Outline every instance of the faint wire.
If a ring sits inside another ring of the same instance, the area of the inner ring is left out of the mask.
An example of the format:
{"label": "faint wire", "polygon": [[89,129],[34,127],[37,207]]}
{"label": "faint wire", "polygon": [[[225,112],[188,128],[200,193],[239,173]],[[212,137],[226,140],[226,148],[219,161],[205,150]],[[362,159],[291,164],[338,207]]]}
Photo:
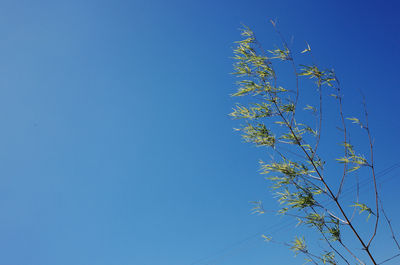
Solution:
{"label": "faint wire", "polygon": [[261,233],[267,229],[273,229],[287,224],[289,220],[288,219],[283,222],[272,225],[266,225],[261,229],[257,232],[238,241],[233,243],[230,245],[206,257],[200,259],[190,264],[191,265],[193,265],[201,263],[202,261],[206,261],[211,259],[216,256],[218,256],[226,252],[227,252],[233,248],[242,244],[258,236],[260,236]]}
{"label": "faint wire", "polygon": [[[275,224],[263,229],[263,230],[253,234],[226,247],[219,251],[215,252],[215,253],[200,259],[190,264],[190,265],[194,265],[203,262],[203,261],[208,263],[202,263],[206,265],[210,262],[216,259],[220,259],[227,256],[232,256],[228,254],[233,250],[233,248],[237,247],[254,238],[260,235],[265,229],[269,230],[275,228],[275,230],[267,234],[271,235],[274,234],[284,229],[284,228],[288,228],[296,223],[288,219],[287,219],[281,223]],[[397,168],[400,168],[400,161],[390,166],[377,173],[377,179],[381,178]],[[356,188],[357,190],[357,185],[353,185],[354,187],[350,187],[342,192],[342,197],[347,195]],[[369,180],[364,180],[359,183],[359,187],[360,189],[364,186],[369,183]],[[380,182],[380,185],[394,177],[393,175]],[[329,204],[331,202],[327,201],[329,202],[324,202]],[[235,252],[236,255],[239,252]]]}

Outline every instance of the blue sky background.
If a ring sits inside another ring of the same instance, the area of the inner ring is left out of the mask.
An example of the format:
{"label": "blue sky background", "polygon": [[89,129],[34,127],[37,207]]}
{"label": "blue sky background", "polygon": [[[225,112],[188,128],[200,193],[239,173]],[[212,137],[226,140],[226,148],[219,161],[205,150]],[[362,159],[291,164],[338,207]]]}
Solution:
{"label": "blue sky background", "polygon": [[[249,265],[303,263],[300,257],[295,261],[287,249],[263,243],[260,234],[273,232],[284,237],[295,228],[293,224],[282,226],[286,221],[271,214],[263,216],[250,215],[250,200],[265,200],[267,209],[275,204],[269,193],[267,184],[258,173],[258,160],[268,158],[264,151],[245,144],[232,130],[238,124],[227,116],[236,100],[228,96],[233,92],[235,79],[231,75],[233,42],[240,38],[238,28],[243,23],[253,28],[267,48],[279,42],[268,20],[277,18],[281,31],[288,37],[294,36],[294,46],[302,50],[305,41],[310,43],[318,62],[335,68],[341,80],[349,112],[356,112],[361,106],[357,89],[362,89],[366,95],[376,147],[376,160],[378,171],[400,162],[398,136],[400,131],[399,118],[400,7],[397,1],[162,1],[2,1],[0,6],[0,264],[9,265],[194,265],[245,264]],[[399,168],[382,177],[388,179],[382,186],[385,204],[396,229],[400,233],[398,205]],[[377,246],[377,252],[385,252],[389,247],[384,244]]]}

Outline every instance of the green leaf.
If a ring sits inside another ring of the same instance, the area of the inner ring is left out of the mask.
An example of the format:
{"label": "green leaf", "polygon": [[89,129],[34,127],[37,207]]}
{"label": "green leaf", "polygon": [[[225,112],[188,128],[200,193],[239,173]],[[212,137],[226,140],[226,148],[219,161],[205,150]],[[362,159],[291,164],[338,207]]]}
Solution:
{"label": "green leaf", "polygon": [[272,237],[267,236],[263,234],[262,237],[263,239],[264,237],[264,241],[268,242],[272,240]]}
{"label": "green leaf", "polygon": [[311,111],[316,112],[317,111],[315,107],[309,105],[305,105],[307,106],[303,109],[306,110],[313,110]]}
{"label": "green leaf", "polygon": [[304,253],[307,252],[307,247],[305,242],[304,237],[298,237],[296,236],[290,248],[294,251],[296,255],[300,252]]}
{"label": "green leaf", "polygon": [[307,42],[306,45],[307,43],[307,48],[302,51],[301,53],[304,53],[312,51],[311,50],[311,48],[309,44]]}
{"label": "green leaf", "polygon": [[251,201],[250,203],[254,204],[254,206],[251,210],[252,215],[253,214],[257,213],[258,214],[264,214],[265,212],[265,210],[264,209],[261,201]]}
{"label": "green leaf", "polygon": [[352,121],[352,123],[359,124],[360,124],[360,123],[359,119],[354,117],[349,117],[351,118],[345,118]]}
{"label": "green leaf", "polygon": [[344,157],[342,158],[336,158],[338,159],[335,159],[341,163],[348,163],[352,162],[348,159],[350,158]]}
{"label": "green leaf", "polygon": [[359,166],[355,166],[346,171],[347,172],[349,173],[357,170],[361,167]]}
{"label": "green leaf", "polygon": [[375,214],[372,210],[372,209],[367,206],[363,203],[356,203],[353,205],[350,206],[353,207],[358,207],[359,209],[359,214],[363,213],[364,211],[368,213],[367,220],[369,219],[371,215],[375,215]]}

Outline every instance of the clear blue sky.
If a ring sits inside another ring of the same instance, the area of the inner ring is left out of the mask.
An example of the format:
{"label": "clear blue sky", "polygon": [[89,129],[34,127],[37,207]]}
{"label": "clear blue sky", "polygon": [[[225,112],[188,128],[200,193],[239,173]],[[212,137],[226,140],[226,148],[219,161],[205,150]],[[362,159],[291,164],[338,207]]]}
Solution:
{"label": "clear blue sky", "polygon": [[[267,233],[266,228],[284,221],[275,217],[251,215],[249,201],[261,199],[272,205],[268,185],[258,173],[258,160],[266,157],[262,150],[246,145],[232,129],[237,124],[227,116],[236,100],[229,97],[234,87],[231,58],[233,42],[239,39],[240,23],[249,24],[269,48],[277,41],[268,19],[278,19],[281,31],[287,36],[294,36],[294,44],[302,48],[305,41],[310,42],[319,63],[328,66],[334,66],[343,84],[347,102],[356,108],[361,107],[356,89],[361,88],[366,95],[376,147],[377,167],[382,170],[399,161],[399,117],[400,7],[397,1],[175,1],[148,0],[144,1],[12,1],[2,0],[0,7],[0,265],[185,265],[224,264],[237,265],[286,264],[293,258],[286,248],[265,245],[256,234]],[[400,223],[398,208],[390,200],[397,197],[400,181],[395,175],[400,173],[399,168],[385,177],[393,177],[384,186],[386,203],[395,224]],[[278,230],[282,235],[294,225]]]}

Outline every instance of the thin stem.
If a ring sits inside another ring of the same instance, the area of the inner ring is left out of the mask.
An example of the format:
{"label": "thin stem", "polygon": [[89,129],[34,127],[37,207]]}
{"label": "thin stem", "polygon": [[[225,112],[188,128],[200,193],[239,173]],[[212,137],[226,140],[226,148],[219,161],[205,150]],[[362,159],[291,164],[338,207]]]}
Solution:
{"label": "thin stem", "polygon": [[379,198],[380,203],[380,207],[383,214],[387,222],[391,232],[392,238],[394,241],[398,249],[400,250],[400,245],[396,238],[392,227],[391,222],[386,213],[384,210],[382,203],[382,202]]}
{"label": "thin stem", "polygon": [[289,58],[287,59],[291,61],[291,63],[296,79],[296,94],[294,106],[294,109],[292,113],[290,124],[292,125],[294,121],[297,105],[299,97],[299,80],[297,71],[292,52],[287,43],[285,39],[279,30],[276,26],[276,23],[271,20],[271,22],[275,30],[280,37],[283,44],[288,53]]}
{"label": "thin stem", "polygon": [[[356,256],[354,255],[356,254],[352,253],[350,249],[345,245],[344,244],[341,240],[339,242],[350,254],[351,255],[358,261],[362,264],[364,265],[366,264],[362,261]],[[373,260],[374,264],[376,264],[375,261],[374,262]]]}
{"label": "thin stem", "polygon": [[[345,156],[346,158],[348,153],[347,140],[347,130],[343,112],[342,98],[341,93],[341,89],[339,81],[335,75],[335,80],[337,84],[337,94],[338,92],[337,98],[338,96],[339,111],[342,123],[343,129],[344,138],[345,152]],[[341,192],[343,187],[347,169],[347,163],[344,163],[343,173],[338,191],[336,198],[339,198]]]}
{"label": "thin stem", "polygon": [[383,264],[391,260],[395,259],[395,258],[400,256],[400,254],[397,254],[395,255],[390,258],[389,258],[378,264],[379,265]]}
{"label": "thin stem", "polygon": [[[357,175],[356,177],[356,186],[357,184],[356,190],[357,188],[356,197],[357,195],[356,199],[356,203],[359,203],[359,179]],[[351,219],[350,220],[352,221],[355,215],[356,209],[356,207],[354,207]]]}
{"label": "thin stem", "polygon": [[321,84],[321,80],[318,81],[319,100],[319,126],[316,141],[315,146],[313,150],[311,158],[314,160],[315,155],[316,155],[320,140],[321,136],[322,126],[322,95]]}
{"label": "thin stem", "polygon": [[377,185],[374,166],[374,154],[372,137],[370,132],[368,120],[368,113],[366,108],[365,97],[363,97],[363,103],[365,116],[366,124],[366,130],[368,135],[370,150],[370,166],[372,174],[374,185],[375,194],[376,214],[376,220],[373,234],[370,239],[367,245],[368,248],[376,235],[379,221],[379,199]]}

